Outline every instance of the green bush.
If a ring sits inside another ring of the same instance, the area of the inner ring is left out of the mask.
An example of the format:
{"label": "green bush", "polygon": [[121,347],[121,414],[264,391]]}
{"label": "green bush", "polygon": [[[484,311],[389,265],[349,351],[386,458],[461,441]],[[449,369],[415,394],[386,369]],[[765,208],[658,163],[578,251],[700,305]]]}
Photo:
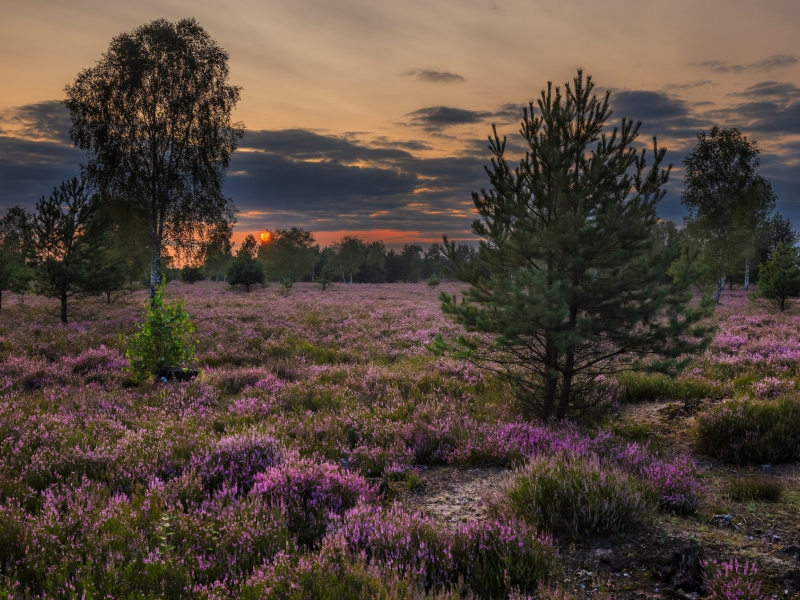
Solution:
{"label": "green bush", "polygon": [[241,256],[237,256],[232,262],[227,272],[227,281],[230,286],[243,286],[246,292],[250,292],[252,286],[257,284],[264,285],[266,278],[266,274],[260,262],[245,254]]}
{"label": "green bush", "polygon": [[440,284],[440,280],[436,277],[435,276],[431,276],[428,280],[427,284],[432,287],[437,286]]}
{"label": "green bush", "polygon": [[153,376],[160,370],[186,367],[193,363],[195,350],[193,336],[195,329],[185,309],[185,302],[177,300],[164,304],[163,298],[164,286],[157,288],[153,301],[147,305],[147,314],[144,322],[137,326],[137,332],[128,339],[126,355],[130,364],[129,370],[134,380],[141,381]]}
{"label": "green bush", "polygon": [[753,401],[744,400],[727,402],[698,417],[698,446],[702,452],[730,464],[760,464],[788,462],[800,459],[800,399],[784,397],[775,400]]}
{"label": "green bush", "polygon": [[459,591],[435,593],[427,593],[410,581],[403,581],[394,574],[379,575],[377,571],[355,561],[343,561],[339,558],[305,556],[295,557],[279,554],[273,563],[256,572],[243,587],[238,598],[242,600],[257,600],[268,596],[289,600],[362,600],[367,598],[379,600],[460,600],[462,596]]}
{"label": "green bush", "polygon": [[726,495],[734,501],[739,502],[765,501],[776,502],[780,500],[784,490],[783,484],[778,479],[762,476],[757,476],[732,480],[727,486]]}
{"label": "green bush", "polygon": [[623,390],[623,400],[630,403],[668,399],[700,399],[720,395],[720,390],[711,382],[700,379],[688,378],[672,378],[660,373],[625,372],[618,375],[618,381]]}
{"label": "green bush", "polygon": [[180,278],[182,282],[192,284],[199,281],[204,281],[205,277],[203,272],[201,268],[196,267],[186,266],[181,269],[180,274]]}
{"label": "green bush", "polygon": [[490,502],[491,511],[501,516],[516,516],[539,530],[568,532],[575,536],[619,532],[643,521],[655,507],[654,496],[631,475],[613,466],[601,463],[597,458],[568,454],[536,457],[512,476]]}

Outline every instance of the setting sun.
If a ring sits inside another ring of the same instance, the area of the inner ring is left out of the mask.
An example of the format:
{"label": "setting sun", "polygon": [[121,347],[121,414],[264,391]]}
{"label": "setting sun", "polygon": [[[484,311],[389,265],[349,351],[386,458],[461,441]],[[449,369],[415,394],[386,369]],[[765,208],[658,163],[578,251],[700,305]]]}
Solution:
{"label": "setting sun", "polygon": [[271,233],[269,231],[265,231],[260,234],[260,238],[262,242],[262,243],[266,243],[270,241],[271,237]]}

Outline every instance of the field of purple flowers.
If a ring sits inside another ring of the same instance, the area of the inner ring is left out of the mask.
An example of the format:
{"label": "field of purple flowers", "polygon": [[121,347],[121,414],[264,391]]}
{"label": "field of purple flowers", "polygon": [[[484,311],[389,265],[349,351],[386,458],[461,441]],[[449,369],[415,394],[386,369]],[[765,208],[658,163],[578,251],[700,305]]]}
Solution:
{"label": "field of purple flowers", "polygon": [[[579,583],[564,558],[576,544],[667,526],[697,531],[717,508],[719,482],[703,475],[710,458],[694,454],[693,444],[652,444],[624,418],[606,426],[546,425],[523,422],[508,390],[498,379],[463,362],[436,356],[425,348],[435,335],[454,336],[460,332],[440,311],[437,288],[411,284],[314,286],[299,283],[287,296],[272,288],[246,293],[209,283],[169,284],[167,297],[182,297],[196,327],[198,379],[189,383],[134,383],[126,372],[125,339],[143,317],[143,291],[108,305],[88,299],[72,323],[60,326],[53,303],[35,297],[4,307],[0,322],[0,593],[10,598],[457,598],[566,598],[587,593],[648,598],[644,590]],[[705,398],[711,408],[700,428],[727,427],[720,398],[786,399],[800,377],[800,314],[778,315],[749,305],[741,292],[724,295],[718,335],[709,351],[679,378],[633,377],[611,386],[617,401]],[[484,516],[452,523],[413,510],[397,489],[423,491],[427,472],[490,467],[509,469],[501,484],[486,492]],[[730,590],[725,598],[767,598],[737,582],[754,580],[755,564],[723,563],[712,571],[727,579],[715,587],[710,573],[706,590]],[[680,432],[688,440],[693,434],[694,415]],[[726,541],[711,558],[728,559]],[[459,284],[443,284],[449,294],[460,290]],[[782,497],[795,502],[796,485]],[[647,588],[659,588],[659,574]]]}

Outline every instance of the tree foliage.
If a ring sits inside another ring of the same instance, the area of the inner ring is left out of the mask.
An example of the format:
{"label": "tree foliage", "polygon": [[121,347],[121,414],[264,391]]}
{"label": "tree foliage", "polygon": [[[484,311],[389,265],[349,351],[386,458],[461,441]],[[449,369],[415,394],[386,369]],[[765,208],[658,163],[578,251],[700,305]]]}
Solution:
{"label": "tree foliage", "polygon": [[263,285],[266,280],[266,274],[261,263],[256,258],[258,251],[258,245],[255,239],[252,235],[248,235],[245,239],[237,252],[236,256],[231,262],[227,272],[227,281],[230,286],[243,286],[246,292],[250,292],[251,287],[256,284]]}
{"label": "tree foliage", "polygon": [[160,285],[152,302],[145,304],[147,312],[144,322],[137,326],[137,331],[128,339],[126,355],[130,364],[130,371],[134,380],[142,381],[154,376],[161,369],[187,368],[194,360],[195,346],[193,337],[195,329],[185,309],[185,302],[177,300],[165,304],[163,300],[164,286]]}
{"label": "tree foliage", "polygon": [[301,281],[305,275],[310,275],[318,261],[317,248],[313,234],[301,228],[293,227],[289,229],[278,229],[270,232],[269,241],[261,244],[258,250],[258,258],[263,262],[270,277],[280,281],[289,278],[293,281]]}
{"label": "tree foliage", "polygon": [[788,298],[800,295],[800,268],[797,249],[785,241],[780,241],[773,250],[770,257],[765,264],[761,265],[758,286],[754,298],[762,298],[772,301],[783,312],[786,308]]}
{"label": "tree foliage", "polygon": [[459,270],[459,277],[471,284],[460,303],[454,295],[442,294],[443,310],[476,335],[461,339],[472,358],[508,377],[529,416],[563,418],[592,402],[599,377],[647,360],[648,369],[669,370],[683,365],[687,354],[701,350],[708,342],[708,330],[699,324],[709,307],[691,308],[687,281],[666,274],[680,251],[670,230],[659,229],[656,208],[663,196],[670,169],[662,167],[665,151],[653,143],[653,164],[648,168],[645,150],[637,151],[638,124],[626,119],[610,131],[603,130],[610,113],[608,93],[603,100],[593,94],[594,82],[579,71],[572,84],[542,92],[537,111],[532,103],[524,111],[521,132],[528,150],[516,169],[508,163],[505,138],[490,137],[491,166],[486,168],[492,188],[472,195],[480,219],[473,222],[473,232],[481,238],[478,259],[460,263],[457,246],[445,238],[445,250]]}
{"label": "tree foliage", "polygon": [[685,222],[687,233],[701,253],[703,261],[720,284],[727,279],[733,285],[732,276],[738,272],[745,273],[745,279],[749,274],[749,266],[756,260],[776,204],[776,197],[769,182],[756,172],[760,165],[759,150],[755,142],[750,140],[735,128],[722,128],[715,126],[708,131],[700,133],[695,147],[684,160],[685,172],[684,184],[685,188],[681,202],[688,212]]}
{"label": "tree foliage", "polygon": [[65,324],[68,319],[68,303],[71,298],[89,294],[100,294],[120,283],[120,261],[111,252],[112,241],[109,230],[109,224],[100,211],[98,200],[87,193],[85,183],[76,177],[54,189],[49,197],[43,197],[36,203],[36,211],[24,230],[24,244],[26,257],[34,272],[35,289],[41,294],[59,299],[61,304],[60,317]]}
{"label": "tree foliage", "polygon": [[228,56],[195,20],[187,19],[176,22],[159,19],[113,38],[107,51],[94,66],[81,72],[65,90],[72,123],[70,136],[75,145],[88,153],[87,173],[107,203],[122,205],[132,217],[146,224],[151,253],[150,290],[153,298],[161,275],[161,257],[166,244],[176,252],[191,252],[199,250],[217,226],[234,221],[235,207],[222,193],[222,186],[231,155],[243,133],[242,126],[231,121],[231,113],[240,98],[240,88],[229,85]]}
{"label": "tree foliage", "polygon": [[23,248],[23,237],[29,221],[29,215],[18,205],[9,209],[6,215],[0,219],[0,310],[2,306],[2,291],[9,291],[17,293],[24,293],[28,288],[33,275],[31,271],[26,265]]}

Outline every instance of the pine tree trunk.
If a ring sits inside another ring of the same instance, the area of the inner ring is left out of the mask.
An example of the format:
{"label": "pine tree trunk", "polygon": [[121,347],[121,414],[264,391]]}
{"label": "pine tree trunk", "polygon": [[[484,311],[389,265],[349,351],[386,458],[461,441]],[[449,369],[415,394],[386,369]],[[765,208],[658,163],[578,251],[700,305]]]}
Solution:
{"label": "pine tree trunk", "polygon": [[[575,349],[573,345],[565,352],[565,359],[563,367],[563,375],[559,403],[555,415],[557,419],[562,419],[566,417],[571,398],[571,387],[574,375],[575,355]],[[577,321],[578,309],[574,296],[570,304],[569,321],[570,330],[574,331],[577,326]]]}
{"label": "pine tree trunk", "polygon": [[0,287],[0,312],[2,309],[2,290]]}
{"label": "pine tree trunk", "polygon": [[68,323],[67,314],[67,293],[63,291],[60,297],[61,307],[60,317],[62,323]]}
{"label": "pine tree trunk", "polygon": [[545,371],[544,392],[542,404],[542,413],[540,417],[545,420],[551,418],[555,411],[556,394],[558,381],[556,371],[558,360],[557,348],[549,333],[546,333],[545,350]]}

